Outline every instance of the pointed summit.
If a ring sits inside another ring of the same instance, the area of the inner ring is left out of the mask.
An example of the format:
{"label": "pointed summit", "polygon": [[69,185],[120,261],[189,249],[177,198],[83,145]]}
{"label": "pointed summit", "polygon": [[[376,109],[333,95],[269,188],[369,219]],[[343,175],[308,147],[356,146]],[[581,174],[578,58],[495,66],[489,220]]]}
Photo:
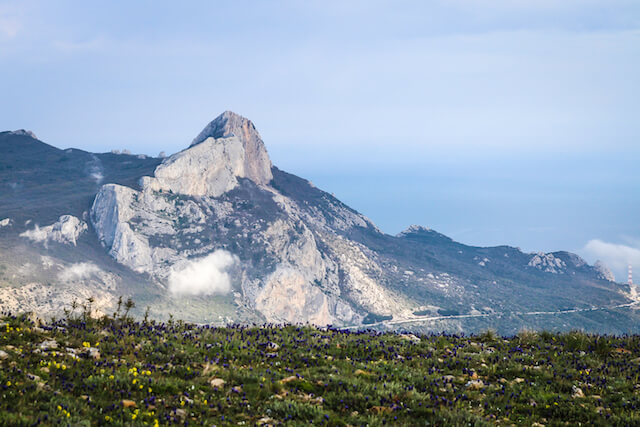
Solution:
{"label": "pointed summit", "polygon": [[257,139],[262,142],[259,134],[250,120],[234,112],[227,110],[212,121],[204,128],[192,142],[190,146],[196,145],[211,137],[215,139],[236,136],[242,139]]}
{"label": "pointed summit", "polygon": [[261,184],[267,184],[271,181],[272,177],[271,169],[272,165],[263,141],[260,136],[253,123],[248,119],[234,112],[227,110],[207,125],[193,141],[190,147],[197,145],[211,138],[214,139],[237,137],[241,142],[244,150],[244,173],[240,175],[251,179],[255,182]]}
{"label": "pointed summit", "polygon": [[238,178],[247,178],[259,185],[268,185],[273,178],[271,170],[272,165],[263,142],[251,121],[230,111],[226,111],[207,125],[194,140],[190,147],[166,159],[155,170],[155,178],[147,181],[153,190],[164,189],[175,193],[196,196],[209,196],[216,197],[238,186]]}

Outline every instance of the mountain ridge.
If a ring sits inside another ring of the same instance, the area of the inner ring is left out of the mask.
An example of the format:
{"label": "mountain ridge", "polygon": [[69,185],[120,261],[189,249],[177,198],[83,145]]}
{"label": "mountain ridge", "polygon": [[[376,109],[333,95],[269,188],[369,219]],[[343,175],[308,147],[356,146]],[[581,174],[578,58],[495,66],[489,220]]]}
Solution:
{"label": "mountain ridge", "polygon": [[[548,254],[527,254],[506,245],[486,248],[463,245],[427,227],[413,226],[395,236],[383,233],[367,218],[309,182],[272,166],[262,139],[251,121],[228,110],[208,124],[189,147],[163,160],[124,155],[87,153],[77,149],[59,150],[34,139],[24,140],[31,151],[15,150],[17,140],[30,135],[0,133],[0,187],[14,190],[0,193],[0,220],[10,219],[12,227],[0,227],[0,262],[10,274],[0,275],[0,300],[10,299],[14,306],[27,299],[27,307],[37,309],[43,304],[33,294],[55,270],[53,289],[79,295],[93,289],[103,294],[105,311],[118,292],[137,296],[150,305],[151,313],[162,319],[176,309],[192,321],[237,321],[308,322],[319,324],[362,325],[386,318],[411,319],[422,314],[516,312],[627,303],[635,294],[626,285],[612,282],[602,266],[590,266],[576,255],[560,251]],[[484,318],[469,326],[466,320],[445,320],[418,326],[421,330],[475,328],[486,324]],[[549,325],[558,328],[587,324],[596,329],[609,328],[604,318],[586,319],[580,317],[568,322],[555,318]],[[516,317],[496,326],[503,332],[531,326],[530,320]],[[622,313],[612,330],[625,331],[634,326],[636,312]],[[32,273],[25,273],[25,263],[12,256],[11,249],[19,246],[28,256]],[[28,154],[47,153],[38,166],[45,172],[34,173]],[[21,298],[12,297],[6,289],[30,287]],[[204,279],[204,288],[185,288],[196,281],[187,275]],[[66,268],[79,274],[63,274]],[[45,213],[39,203],[49,204]]]}

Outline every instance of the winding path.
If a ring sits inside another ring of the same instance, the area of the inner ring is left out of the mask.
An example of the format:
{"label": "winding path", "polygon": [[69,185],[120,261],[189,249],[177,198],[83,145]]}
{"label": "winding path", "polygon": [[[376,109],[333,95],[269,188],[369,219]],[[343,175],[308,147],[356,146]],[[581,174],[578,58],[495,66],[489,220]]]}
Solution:
{"label": "winding path", "polygon": [[640,300],[634,302],[608,306],[581,308],[576,308],[554,311],[511,312],[499,312],[475,314],[468,314],[441,316],[417,316],[413,318],[395,319],[363,325],[345,327],[342,329],[351,329],[364,328],[379,326],[394,325],[419,322],[424,322],[444,320],[474,318],[497,317],[509,315],[526,316],[552,315],[593,311],[606,310],[631,307],[640,304]]}

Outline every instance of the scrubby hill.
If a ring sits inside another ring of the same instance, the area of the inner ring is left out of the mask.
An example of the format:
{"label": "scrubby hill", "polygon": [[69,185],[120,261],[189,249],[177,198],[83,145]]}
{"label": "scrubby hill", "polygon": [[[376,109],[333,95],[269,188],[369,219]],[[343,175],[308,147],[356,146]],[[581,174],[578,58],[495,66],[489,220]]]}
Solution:
{"label": "scrubby hill", "polygon": [[338,426],[428,425],[636,425],[640,424],[640,336],[598,336],[582,334],[523,333],[506,339],[491,333],[476,336],[399,334],[368,331],[351,332],[328,328],[288,326],[212,328],[177,322],[134,322],[125,316],[125,308],[118,314],[97,320],[71,311],[67,319],[39,325],[23,317],[4,316],[0,321],[0,425],[235,425],[291,425],[314,424]]}

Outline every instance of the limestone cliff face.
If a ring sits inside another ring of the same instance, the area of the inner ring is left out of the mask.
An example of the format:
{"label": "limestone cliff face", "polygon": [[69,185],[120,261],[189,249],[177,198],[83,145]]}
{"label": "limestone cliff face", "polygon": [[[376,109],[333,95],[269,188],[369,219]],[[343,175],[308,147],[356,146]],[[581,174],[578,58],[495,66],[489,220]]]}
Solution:
{"label": "limestone cliff face", "polygon": [[134,233],[128,221],[135,216],[135,212],[133,203],[137,196],[137,192],[130,188],[114,184],[108,184],[103,186],[95,198],[91,211],[91,220],[100,241],[109,249],[109,253],[119,262],[138,272],[149,272],[153,270],[153,265],[149,246],[144,236]]}
{"label": "limestone cliff face", "polygon": [[253,123],[249,120],[241,116],[230,111],[226,111],[208,124],[198,136],[192,141],[191,148],[210,139],[215,139],[235,137],[241,141],[244,154],[242,162],[243,177],[249,178],[256,183],[264,185],[268,184],[273,177],[271,171],[272,165],[263,142]]}
{"label": "limestone cliff face", "polygon": [[253,124],[248,120],[234,113],[227,111],[210,123],[196,138],[189,148],[168,158],[155,171],[155,178],[144,181],[154,191],[164,190],[183,195],[217,197],[238,186],[238,178],[247,178],[259,185],[266,185],[272,180],[271,163],[263,142]]}

